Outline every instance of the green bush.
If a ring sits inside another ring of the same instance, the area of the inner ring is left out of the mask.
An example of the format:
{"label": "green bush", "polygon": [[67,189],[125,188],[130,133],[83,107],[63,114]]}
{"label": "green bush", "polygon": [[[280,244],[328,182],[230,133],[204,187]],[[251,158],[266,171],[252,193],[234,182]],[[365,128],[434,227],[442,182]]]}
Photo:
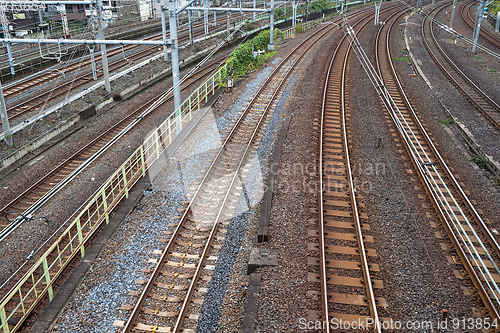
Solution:
{"label": "green bush", "polygon": [[471,161],[477,164],[481,169],[485,169],[487,163],[487,159],[484,156],[480,155],[476,155],[471,158]]}
{"label": "green bush", "polygon": [[313,12],[325,10],[330,8],[333,6],[333,2],[331,2],[324,0],[317,0],[312,2],[311,2],[309,6],[309,12]]}
{"label": "green bush", "polygon": [[277,20],[280,20],[285,19],[284,12],[285,11],[281,8],[277,8],[275,9],[274,10],[275,19]]}
{"label": "green bush", "polygon": [[[276,53],[274,52],[269,52],[254,58],[252,53],[252,49],[255,51],[262,50],[266,50],[270,40],[270,30],[264,30],[251,40],[237,47],[226,62],[226,68],[222,71],[219,83],[220,86],[226,86],[227,78],[229,74],[228,69],[232,69],[232,77],[234,81],[259,66],[263,63],[270,57]],[[275,28],[275,35],[279,36],[282,32]]]}

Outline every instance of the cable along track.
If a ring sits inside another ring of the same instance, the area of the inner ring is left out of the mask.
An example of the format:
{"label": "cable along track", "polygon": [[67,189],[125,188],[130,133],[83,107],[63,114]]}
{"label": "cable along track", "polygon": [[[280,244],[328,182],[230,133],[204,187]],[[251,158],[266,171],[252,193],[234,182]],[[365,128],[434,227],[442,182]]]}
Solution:
{"label": "cable along track", "polygon": [[408,153],[433,204],[459,256],[462,264],[468,272],[493,320],[499,319],[500,299],[500,272],[498,268],[500,249],[496,241],[486,225],[460,186],[429,137],[402,87],[395,70],[390,50],[390,34],[391,30],[402,14],[380,29],[376,41],[377,70],[373,82],[379,86],[378,90],[383,103],[397,128]]}
{"label": "cable along track", "polygon": [[[377,256],[375,249],[367,248],[366,244],[373,243],[373,237],[365,234],[370,229],[369,225],[360,221],[367,221],[366,213],[361,213],[358,207],[364,207],[357,201],[363,197],[356,192],[351,170],[346,123],[346,114],[348,110],[346,103],[347,86],[346,75],[349,54],[353,46],[351,41],[344,35],[333,54],[326,77],[321,113],[319,163],[319,205],[321,286],[322,320],[332,324],[324,326],[324,332],[330,332],[335,325],[342,322],[363,323],[365,328],[377,332],[381,332],[382,326],[391,322],[390,318],[379,318],[377,306],[388,307],[385,298],[376,297],[376,290],[383,289],[383,281],[374,278],[380,270],[379,264],[370,264],[368,258]],[[357,33],[374,19],[366,17],[356,24],[363,23]]]}
{"label": "cable along track", "polygon": [[[423,43],[431,56],[439,67],[458,89],[462,91],[465,95],[493,125],[500,129],[500,106],[461,71],[459,67],[449,58],[440,45],[435,36],[434,30],[434,24],[424,16],[421,27],[421,32]],[[447,6],[445,5],[434,9],[433,19],[442,10]],[[431,38],[432,42],[428,42]]]}
{"label": "cable along track", "polygon": [[[243,183],[257,152],[256,140],[261,137],[265,128],[264,124],[279,101],[292,70],[303,56],[316,42],[333,29],[334,25],[325,25],[293,50],[273,71],[240,117],[220,149],[183,214],[165,249],[159,251],[161,256],[148,281],[145,285],[135,306],[127,322],[116,321],[115,326],[123,326],[123,332],[138,331],[175,332],[194,332],[210,277],[207,273],[215,267],[226,232],[220,225],[227,225],[233,216],[239,197],[243,192]],[[205,279],[199,279],[203,273]]]}
{"label": "cable along track", "polygon": [[[41,74],[47,77],[42,81],[36,78],[27,82],[19,83],[23,86],[22,91],[29,89],[51,80],[59,78],[61,74],[65,75],[77,71],[82,71],[82,73],[73,73],[73,79],[60,82],[58,80],[52,83],[52,88],[38,93],[36,96],[17,102],[13,105],[8,105],[7,112],[10,121],[25,115],[44,108],[48,100],[55,100],[59,97],[65,96],[79,87],[94,81],[92,71],[88,66],[92,63],[89,58],[73,63],[67,67],[55,73]],[[159,53],[158,46],[148,47],[144,47],[132,45],[126,45],[122,49],[118,47],[108,51],[107,57],[110,60],[109,67],[109,73],[114,73],[130,64]],[[184,28],[179,30],[179,42],[183,45],[189,43],[189,35],[188,28]],[[203,23],[198,23],[194,28],[196,36],[204,35],[204,31],[200,31]],[[124,57],[117,59],[111,61],[112,57],[125,52],[134,52]],[[16,84],[4,89],[6,98],[11,90],[16,89]],[[98,67],[96,74],[97,79],[103,78],[102,67]],[[143,39],[146,40],[161,40],[161,34]],[[96,67],[101,59],[100,53],[95,55],[95,61]],[[220,29],[220,25],[217,27],[209,26],[210,32]],[[219,23],[224,22],[226,18],[218,18]]]}

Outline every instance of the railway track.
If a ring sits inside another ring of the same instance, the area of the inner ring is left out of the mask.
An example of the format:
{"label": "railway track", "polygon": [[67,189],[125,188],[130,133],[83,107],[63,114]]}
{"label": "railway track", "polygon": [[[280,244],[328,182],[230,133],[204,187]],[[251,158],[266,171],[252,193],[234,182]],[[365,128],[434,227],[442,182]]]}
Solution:
{"label": "railway track", "polygon": [[243,193],[242,183],[248,172],[248,165],[257,153],[257,141],[262,135],[268,118],[280,99],[290,73],[306,52],[319,40],[335,27],[332,25],[325,25],[297,47],[278,64],[243,113],[223,144],[196,191],[193,195],[166,247],[160,251],[161,257],[156,261],[157,265],[141,292],[133,291],[133,295],[140,295],[127,322],[116,321],[114,325],[123,327],[123,332],[129,332],[133,330],[153,330],[159,332],[194,332],[210,276],[209,272],[216,263],[220,248],[224,239],[225,230],[220,226],[227,224],[233,216],[232,212],[239,196]]}
{"label": "railway track", "polygon": [[439,153],[419,119],[418,113],[406,95],[395,70],[391,53],[390,33],[403,14],[393,16],[379,31],[376,41],[377,68],[376,73],[373,77],[373,83],[377,86],[383,103],[395,125],[425,189],[429,196],[437,213],[445,228],[457,254],[456,262],[466,269],[492,319],[499,319],[500,302],[499,295],[500,272],[499,267],[500,249],[498,243]]}
{"label": "railway track", "polygon": [[[461,16],[465,23],[472,29],[473,29],[474,25],[474,20],[471,15],[471,13],[472,9],[475,4],[474,0],[471,2],[463,5],[461,9]],[[486,29],[485,29],[481,26],[480,35],[481,36],[497,47],[500,48],[500,40],[498,39],[498,35],[496,36]]]}
{"label": "railway track", "polygon": [[[68,94],[70,91],[93,81],[93,72],[85,70],[85,73],[80,74],[72,79],[64,80],[64,82],[55,82],[53,87],[42,92],[38,92],[36,96],[31,98],[26,99],[14,105],[9,105],[7,109],[9,120],[12,121],[19,117],[38,110],[46,104],[48,100],[55,100]],[[42,79],[35,76],[28,82],[21,82],[19,86],[15,85],[4,90],[4,95],[8,97],[48,82],[61,75],[61,73],[67,74],[86,67],[90,65],[91,59],[86,59],[81,62],[74,63],[63,70],[50,74],[44,74]],[[123,47],[123,51],[138,50],[126,58],[122,58],[114,61],[109,64],[109,72],[112,73],[117,71],[134,61],[141,60],[158,52],[158,47],[140,47],[129,45]],[[184,43],[189,42],[189,33],[187,28],[179,30],[179,42]],[[199,36],[204,35],[203,23],[194,24],[194,32],[195,36]],[[117,48],[108,52],[108,57],[122,53],[122,48]],[[210,33],[219,28],[226,19],[221,17],[219,19],[219,27],[214,27],[210,25],[209,29]],[[102,68],[97,68],[97,79],[103,78]],[[162,38],[160,34],[146,39],[147,40],[157,40]],[[97,63],[102,57],[96,55],[95,60]]]}
{"label": "railway track", "polygon": [[[17,227],[19,221],[10,222],[16,217],[16,214],[7,214],[12,211],[20,213],[24,212],[29,208],[38,203],[40,199],[54,187],[59,186],[60,182],[77,169],[77,168],[88,160],[102,148],[114,140],[114,138],[126,128],[137,122],[140,115],[160,98],[162,93],[118,122],[113,126],[61,163],[43,177],[37,181],[14,199],[1,208],[0,213],[0,239],[4,239],[9,233]],[[203,78],[217,67],[223,58],[219,57],[206,66],[195,72],[196,76],[188,80],[181,88],[185,89],[196,83]],[[164,103],[171,99],[171,95]]]}
{"label": "railway track", "polygon": [[[489,96],[469,78],[459,68],[446,54],[435,37],[434,28],[434,24],[424,16],[421,27],[421,33],[424,44],[429,53],[439,67],[458,89],[462,91],[464,94],[493,125],[500,129],[500,106],[494,99]],[[442,10],[446,8],[446,5],[434,9],[433,19]]]}
{"label": "railway track", "polygon": [[[368,262],[378,255],[374,249],[369,247],[373,245],[373,237],[369,235],[370,227],[367,215],[362,212],[363,196],[357,193],[351,169],[346,120],[349,111],[346,99],[348,89],[346,79],[349,55],[353,46],[346,34],[339,43],[331,59],[325,80],[320,123],[319,169],[319,243],[321,275],[320,280],[321,285],[322,319],[328,323],[351,322],[363,323],[364,327],[374,332],[381,332],[381,322],[389,323],[392,319],[379,317],[378,306],[387,307],[387,302],[384,298],[376,296],[383,287],[383,281],[376,278],[380,271],[380,265]],[[373,16],[369,15],[357,22],[354,26],[360,25],[356,34],[372,22]],[[331,332],[331,325],[325,325],[324,332]],[[382,12],[390,10],[386,7]]]}

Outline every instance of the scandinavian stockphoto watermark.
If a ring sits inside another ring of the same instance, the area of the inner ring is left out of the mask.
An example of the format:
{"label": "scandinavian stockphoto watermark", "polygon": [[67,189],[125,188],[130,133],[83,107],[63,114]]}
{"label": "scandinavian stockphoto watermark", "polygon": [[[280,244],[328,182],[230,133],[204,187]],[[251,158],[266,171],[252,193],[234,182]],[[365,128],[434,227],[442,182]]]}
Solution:
{"label": "scandinavian stockphoto watermark", "polygon": [[302,318],[299,319],[299,330],[325,330],[328,324],[331,330],[365,330],[375,326],[385,330],[419,331],[448,330],[456,331],[459,330],[467,330],[498,329],[499,325],[497,319],[485,318],[448,318],[444,320],[422,320],[408,321],[382,320],[375,321],[373,318],[362,317],[349,321],[338,318],[331,318],[330,322],[324,321],[313,321]]}
{"label": "scandinavian stockphoto watermark", "polygon": [[[318,172],[319,162],[314,159],[307,163],[288,163],[272,164],[269,171],[278,175],[277,184],[271,184],[273,191],[277,191],[281,193],[317,193],[319,190],[319,185]],[[369,193],[373,191],[374,187],[372,181],[368,180],[369,176],[378,176],[386,174],[386,167],[384,163],[357,162],[350,165],[351,172],[353,177],[353,185],[356,190],[365,193]],[[327,162],[323,164],[323,174],[322,183],[324,191],[337,191],[349,193],[349,184],[346,177],[347,173],[345,162]]]}

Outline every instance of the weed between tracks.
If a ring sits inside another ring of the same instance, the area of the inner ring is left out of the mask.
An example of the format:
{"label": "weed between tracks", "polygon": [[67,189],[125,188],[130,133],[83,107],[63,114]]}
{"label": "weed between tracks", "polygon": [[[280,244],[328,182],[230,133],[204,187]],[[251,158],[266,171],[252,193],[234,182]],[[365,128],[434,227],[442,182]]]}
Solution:
{"label": "weed between tracks", "polygon": [[407,56],[402,56],[404,57],[397,58],[393,58],[394,61],[401,61],[411,65],[411,61],[410,60]]}
{"label": "weed between tracks", "polygon": [[481,169],[485,169],[487,163],[487,159],[484,156],[480,155],[474,155],[470,160],[478,165]]}
{"label": "weed between tracks", "polygon": [[437,119],[440,123],[449,127],[451,127],[452,124],[454,124],[454,120],[452,118],[448,118],[440,119],[442,118],[437,118]]}

